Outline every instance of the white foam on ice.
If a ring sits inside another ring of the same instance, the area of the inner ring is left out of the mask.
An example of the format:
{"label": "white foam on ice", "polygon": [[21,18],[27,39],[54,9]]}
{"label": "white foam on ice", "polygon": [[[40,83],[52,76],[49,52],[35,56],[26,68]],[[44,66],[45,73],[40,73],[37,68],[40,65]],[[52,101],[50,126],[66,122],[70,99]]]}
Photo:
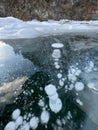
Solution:
{"label": "white foam on ice", "polygon": [[70,32],[97,32],[98,30],[98,23],[97,19],[96,21],[75,21],[69,20],[69,21],[64,20],[64,19],[59,21],[51,20],[41,22],[36,20],[28,21],[26,22],[13,17],[6,17],[4,18],[0,18],[0,39],[6,39],[11,38],[9,39],[18,38],[32,38],[41,36],[52,35],[62,34]]}

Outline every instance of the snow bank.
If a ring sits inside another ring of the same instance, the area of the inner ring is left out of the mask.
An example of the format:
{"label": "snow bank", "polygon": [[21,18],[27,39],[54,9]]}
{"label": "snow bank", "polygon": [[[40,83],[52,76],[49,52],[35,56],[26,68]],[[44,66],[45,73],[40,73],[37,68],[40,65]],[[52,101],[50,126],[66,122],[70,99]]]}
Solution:
{"label": "snow bank", "polygon": [[0,39],[4,39],[11,38],[9,39],[18,38],[32,38],[42,36],[51,35],[62,34],[66,32],[75,32],[79,31],[86,32],[92,31],[95,32],[95,30],[98,31],[98,21],[88,21],[90,22],[85,21],[81,22],[82,21],[78,21],[62,20],[58,21],[52,20],[50,20],[42,22],[35,20],[25,22],[16,18],[12,17],[6,17],[4,18],[0,18]]}

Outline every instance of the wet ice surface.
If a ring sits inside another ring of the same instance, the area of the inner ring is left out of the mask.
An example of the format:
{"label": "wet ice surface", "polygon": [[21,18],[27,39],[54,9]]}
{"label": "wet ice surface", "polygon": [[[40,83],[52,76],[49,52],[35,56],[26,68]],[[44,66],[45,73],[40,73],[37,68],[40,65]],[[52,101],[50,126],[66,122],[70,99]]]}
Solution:
{"label": "wet ice surface", "polygon": [[[22,130],[26,129],[27,130],[31,129],[42,130],[46,129],[51,130],[98,130],[98,117],[96,113],[98,113],[98,105],[97,103],[98,93],[97,89],[98,85],[98,76],[97,78],[98,72],[98,40],[96,36],[96,39],[94,34],[90,34],[90,37],[88,36],[74,34],[68,35],[45,37],[33,39],[23,39],[1,40],[5,42],[7,48],[11,49],[11,55],[15,58],[9,60],[9,55],[4,54],[4,50],[1,54],[5,56],[3,57],[4,61],[7,61],[3,63],[2,59],[0,59],[0,66],[6,70],[4,74],[0,68],[0,76],[4,78],[1,83],[1,92],[3,91],[4,95],[0,94],[2,100],[0,100],[1,106],[7,103],[9,104],[4,107],[1,107],[0,120],[0,127],[3,129],[5,126],[5,130],[9,130],[10,128],[13,130]],[[13,102],[9,103],[5,96],[9,93],[8,89],[3,89],[9,87],[13,92],[17,92],[17,88],[21,87],[16,95],[9,95]],[[5,78],[1,74],[5,75],[6,75],[8,70],[4,67],[8,62],[12,65],[10,71],[11,74]],[[13,59],[16,61],[17,54],[19,59],[17,59],[18,65],[14,64],[17,62],[13,62]],[[23,80],[18,84],[19,79]],[[13,74],[16,76],[12,80]],[[25,80],[21,79],[26,76]],[[19,69],[19,75],[17,73]],[[6,60],[4,59],[6,55]],[[6,78],[6,83],[4,82]],[[23,61],[22,63],[20,59]],[[47,86],[49,87],[47,90]],[[21,69],[17,68],[20,67]],[[14,70],[17,69],[17,71]]]}

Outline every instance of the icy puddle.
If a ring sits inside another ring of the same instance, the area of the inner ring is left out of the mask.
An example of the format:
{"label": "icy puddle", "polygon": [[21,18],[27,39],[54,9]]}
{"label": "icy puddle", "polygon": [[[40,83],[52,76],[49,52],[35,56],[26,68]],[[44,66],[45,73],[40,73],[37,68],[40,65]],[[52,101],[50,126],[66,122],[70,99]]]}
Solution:
{"label": "icy puddle", "polygon": [[51,36],[38,38],[28,39],[8,39],[0,41],[0,130],[98,130],[98,68],[98,39],[95,34],[86,35],[80,34],[75,34],[71,33],[73,34],[69,34],[58,36]]}

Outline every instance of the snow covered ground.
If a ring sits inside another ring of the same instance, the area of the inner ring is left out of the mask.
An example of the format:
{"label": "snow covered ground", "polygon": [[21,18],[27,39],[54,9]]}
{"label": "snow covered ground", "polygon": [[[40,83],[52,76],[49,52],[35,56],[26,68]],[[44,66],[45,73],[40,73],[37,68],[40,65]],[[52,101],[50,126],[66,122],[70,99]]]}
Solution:
{"label": "snow covered ground", "polygon": [[98,32],[98,21],[80,21],[64,20],[58,20],[60,21],[50,20],[41,22],[36,20],[28,21],[26,22],[13,17],[6,17],[4,18],[0,18],[0,39],[5,39],[22,38],[30,38],[42,36],[52,35],[61,34],[69,32],[90,32],[88,31],[94,32]]}

